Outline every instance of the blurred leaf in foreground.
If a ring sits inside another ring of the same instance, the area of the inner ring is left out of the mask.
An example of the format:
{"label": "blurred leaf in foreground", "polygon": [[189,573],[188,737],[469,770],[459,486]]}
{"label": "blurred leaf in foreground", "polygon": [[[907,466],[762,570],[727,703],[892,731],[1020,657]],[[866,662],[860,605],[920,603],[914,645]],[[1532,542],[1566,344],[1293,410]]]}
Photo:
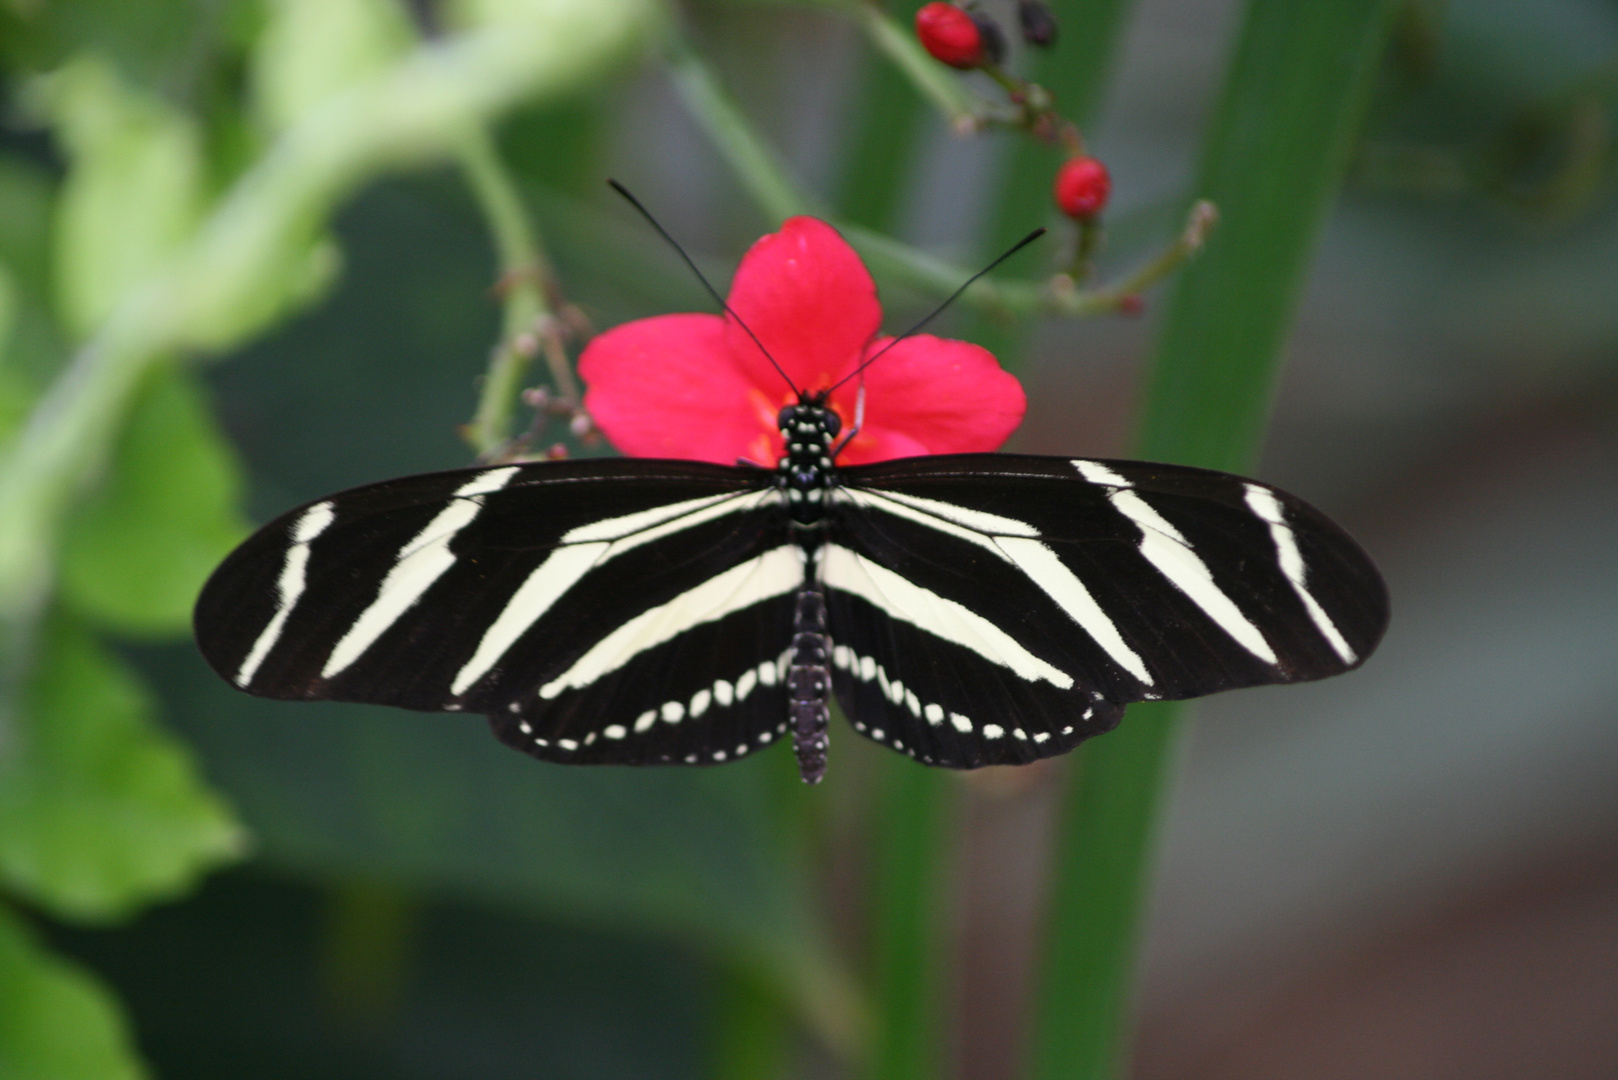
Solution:
{"label": "blurred leaf in foreground", "polygon": [[152,274],[194,231],[201,209],[202,150],[196,124],[184,114],[123,84],[108,63],[82,55],[38,84],[43,106],[72,162],[57,208],[54,249],[58,314],[73,336],[85,336],[106,317],[126,292]]}
{"label": "blurred leaf in foreground", "polygon": [[133,635],[182,635],[189,627],[191,606],[207,575],[247,532],[247,524],[238,511],[242,481],[236,455],[219,431],[193,375],[171,367],[157,372],[139,399],[103,483],[69,523],[61,555],[60,585],[64,601],[76,612],[115,631]]}
{"label": "blurred leaf in foreground", "polygon": [[0,905],[0,1075],[9,1080],[139,1080],[147,1074],[137,1059],[120,1012],[108,992],[83,970],[38,948],[28,929],[12,910]]}
{"label": "blurred leaf in foreground", "polygon": [[366,77],[378,74],[412,47],[414,37],[404,6],[389,0],[276,0],[266,5],[271,18],[255,44],[253,65],[255,107],[259,118],[270,130],[284,129],[333,94]]}
{"label": "blurred leaf in foreground", "polygon": [[147,692],[127,668],[66,617],[50,620],[39,642],[24,708],[15,712],[0,753],[0,880],[59,916],[90,920],[118,917],[147,902],[176,895],[187,888],[197,874],[242,852],[245,836],[225,806],[201,782],[192,759],[180,744],[154,726]]}

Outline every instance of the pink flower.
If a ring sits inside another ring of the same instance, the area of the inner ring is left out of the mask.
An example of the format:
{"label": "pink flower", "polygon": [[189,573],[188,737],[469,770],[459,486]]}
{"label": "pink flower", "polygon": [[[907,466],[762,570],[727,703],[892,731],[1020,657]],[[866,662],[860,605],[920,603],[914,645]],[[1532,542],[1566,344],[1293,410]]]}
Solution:
{"label": "pink flower", "polygon": [[[579,360],[579,374],[588,385],[584,404],[600,430],[627,456],[694,459],[734,465],[741,458],[770,467],[783,453],[776,417],[780,409],[800,397],[729,315],[677,314],[625,323],[592,339]],[[857,255],[831,226],[810,217],[794,217],[752,245],[735,274],[728,302],[798,388],[812,395],[834,385],[893,339],[877,336],[882,315],[873,280]],[[844,465],[926,454],[993,451],[1021,422],[1027,404],[1020,384],[984,348],[965,342],[918,334],[895,345],[864,372],[866,404],[863,428],[839,457]],[[848,430],[854,419],[858,379],[832,390],[829,403]]]}

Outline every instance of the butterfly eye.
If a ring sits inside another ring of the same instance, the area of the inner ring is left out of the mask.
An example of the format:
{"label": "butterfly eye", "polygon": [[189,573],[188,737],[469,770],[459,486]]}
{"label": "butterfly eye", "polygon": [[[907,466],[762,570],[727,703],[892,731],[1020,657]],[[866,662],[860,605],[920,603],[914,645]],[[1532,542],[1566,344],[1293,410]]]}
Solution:
{"label": "butterfly eye", "polygon": [[777,424],[779,428],[785,428],[796,416],[798,411],[796,406],[788,406],[781,409],[778,415]]}
{"label": "butterfly eye", "polygon": [[842,426],[840,418],[836,413],[828,410],[823,421],[824,429],[829,436],[835,437],[839,432]]}

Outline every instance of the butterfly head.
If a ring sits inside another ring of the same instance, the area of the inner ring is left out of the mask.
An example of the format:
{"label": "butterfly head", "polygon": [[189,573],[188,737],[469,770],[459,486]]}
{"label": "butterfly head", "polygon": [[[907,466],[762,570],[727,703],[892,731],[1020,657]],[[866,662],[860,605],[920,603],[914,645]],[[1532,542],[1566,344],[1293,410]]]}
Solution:
{"label": "butterfly head", "polygon": [[803,393],[796,404],[787,405],[779,412],[777,421],[783,438],[783,453],[777,464],[777,483],[795,509],[794,515],[806,523],[818,516],[818,509],[826,489],[830,486],[835,451],[834,442],[842,427],[841,418],[826,404],[827,394],[822,392],[817,394]]}
{"label": "butterfly head", "polygon": [[841,417],[827,404],[828,392],[801,393],[797,403],[785,406],[778,414],[777,423],[783,437],[784,452],[782,460],[803,459],[828,459],[824,467],[828,467],[833,442],[842,429]]}

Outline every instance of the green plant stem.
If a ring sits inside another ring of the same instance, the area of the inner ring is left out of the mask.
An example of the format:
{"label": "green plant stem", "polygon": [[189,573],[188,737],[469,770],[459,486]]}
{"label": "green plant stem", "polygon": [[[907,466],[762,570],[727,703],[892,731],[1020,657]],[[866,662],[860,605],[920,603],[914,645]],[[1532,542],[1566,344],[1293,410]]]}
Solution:
{"label": "green plant stem", "polygon": [[[1053,95],[1056,111],[1084,130],[1095,118],[1131,6],[1130,0],[1057,0],[1051,5],[1062,30],[1054,48],[1027,50],[1028,78]],[[993,257],[1035,226],[1048,223],[1061,230],[1071,230],[1074,225],[1058,216],[1051,192],[1056,171],[1068,151],[1066,147],[1047,144],[1015,132],[1005,147],[996,195],[990,206],[979,254],[985,259]],[[968,336],[991,351],[1013,370],[1019,365],[1032,327],[1023,323],[977,319],[970,325]],[[1076,311],[1037,309],[1040,313],[1086,315],[1114,310],[1116,306],[1103,303]]]}
{"label": "green plant stem", "polygon": [[862,53],[863,64],[853,96],[856,106],[846,111],[850,132],[840,154],[837,208],[843,220],[881,232],[891,231],[896,225],[907,194],[907,180],[923,133],[919,122],[926,104],[913,90],[913,84],[898,67],[871,48]]}
{"label": "green plant stem", "polygon": [[[773,151],[752,126],[710,67],[685,42],[675,39],[668,49],[671,76],[688,110],[767,218],[775,220],[806,212],[826,217],[808,196],[793,184]],[[961,296],[960,302],[999,319],[1036,313],[1079,318],[1117,311],[1122,300],[1155,283],[1195,252],[1206,229],[1189,226],[1185,233],[1160,254],[1115,286],[1086,290],[1030,279],[982,279]],[[876,272],[924,291],[947,297],[976,271],[935,257],[869,228],[843,222],[834,222]]]}
{"label": "green plant stem", "polygon": [[866,1076],[874,1080],[931,1080],[940,1075],[940,1047],[945,1041],[943,977],[948,968],[943,898],[947,895],[947,845],[953,777],[901,759],[883,762],[878,810],[873,830],[871,920],[876,1015]]}
{"label": "green plant stem", "polygon": [[[1045,88],[1054,97],[1056,110],[1083,129],[1096,117],[1131,7],[1131,0],[1059,0],[1051,5],[1061,27],[1061,35],[1052,49],[1028,49],[1029,79]],[[996,254],[1039,223],[1056,215],[1050,192],[1056,168],[1066,153],[1065,149],[1021,137],[1008,145],[995,212],[983,251]]]}
{"label": "green plant stem", "polygon": [[1116,1065],[1126,1033],[1140,920],[1146,893],[1161,792],[1171,774],[1185,706],[1177,701],[1131,706],[1120,730],[1083,746],[1074,754],[1051,888],[1051,910],[1043,942],[1045,964],[1039,998],[1033,1075],[1041,1080],[1100,1080],[1122,1074]]}
{"label": "green plant stem", "polygon": [[336,883],[325,898],[326,920],[321,943],[321,973],[325,1002],[336,1023],[354,1037],[372,1037],[395,1024],[408,991],[410,971],[420,937],[422,918],[421,906],[403,889],[363,879]]}
{"label": "green plant stem", "polygon": [[518,395],[534,350],[543,350],[559,399],[576,405],[580,397],[549,299],[554,276],[541,247],[538,232],[488,131],[478,128],[466,136],[456,156],[488,224],[498,258],[503,305],[502,336],[492,352],[474,417],[464,434],[480,457],[492,455],[509,445]]}
{"label": "green plant stem", "polygon": [[757,973],[735,964],[716,963],[713,972],[715,1007],[710,1052],[711,1060],[705,1075],[714,1080],[770,1080],[785,1074],[793,1032],[792,1014],[780,997],[777,986],[758,978]]}
{"label": "green plant stem", "polygon": [[[1229,469],[1243,468],[1255,455],[1305,272],[1367,102],[1392,5],[1382,0],[1300,5],[1288,0],[1250,0],[1215,122],[1204,150],[1196,193],[1219,204],[1224,218],[1219,241],[1176,284],[1160,339],[1139,441],[1140,453],[1147,458]],[[1050,928],[1038,1005],[1033,1074],[1039,1080],[1100,1080],[1119,1075],[1128,1044],[1135,955],[1157,828],[1184,708],[1174,702],[1133,707],[1119,730],[1086,746],[1079,756],[1062,816],[1047,923]]]}
{"label": "green plant stem", "polygon": [[818,212],[814,202],[791,181],[774,150],[757,134],[732,96],[723,87],[717,75],[678,33],[670,33],[666,49],[666,57],[672,81],[689,114],[698,122],[748,193],[773,223],[794,215]]}
{"label": "green plant stem", "polygon": [[[917,768],[909,761],[893,760],[877,774],[883,797],[877,819],[872,921],[878,1009],[868,1076],[882,1080],[925,1080],[938,1074],[937,1050],[943,1040],[941,977],[948,967],[938,910],[945,887],[944,875],[948,777]],[[1117,292],[1075,295],[1072,299],[1117,305],[1169,272],[1200,247],[1214,217],[1211,204],[1200,202],[1192,209],[1184,234],[1176,244],[1121,283]],[[1141,845],[1143,838],[1107,833],[1126,852]],[[1115,892],[1123,902],[1133,902],[1133,893]],[[1156,790],[1154,783],[1136,785],[1145,792]],[[1092,1010],[1086,1015],[1103,1015],[1105,1010]]]}
{"label": "green plant stem", "polygon": [[[1218,209],[1209,200],[1198,200],[1192,207],[1182,232],[1170,245],[1113,284],[1100,289],[1073,292],[1068,298],[1058,289],[1052,303],[1056,310],[1071,314],[1088,314],[1119,310],[1145,290],[1165,279],[1189,259],[1201,251],[1218,219]],[[1058,277],[1056,281],[1071,281],[1065,277]]]}

